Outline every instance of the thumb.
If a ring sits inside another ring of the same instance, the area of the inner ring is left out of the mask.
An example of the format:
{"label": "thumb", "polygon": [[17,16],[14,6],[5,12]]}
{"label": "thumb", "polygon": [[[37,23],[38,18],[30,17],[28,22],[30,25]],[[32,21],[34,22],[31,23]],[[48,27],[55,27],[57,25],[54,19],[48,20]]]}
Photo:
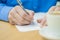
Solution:
{"label": "thumb", "polygon": [[34,11],[30,11],[29,14],[32,16],[34,16]]}
{"label": "thumb", "polygon": [[26,10],[29,14],[30,16],[34,16],[34,11],[26,9]]}

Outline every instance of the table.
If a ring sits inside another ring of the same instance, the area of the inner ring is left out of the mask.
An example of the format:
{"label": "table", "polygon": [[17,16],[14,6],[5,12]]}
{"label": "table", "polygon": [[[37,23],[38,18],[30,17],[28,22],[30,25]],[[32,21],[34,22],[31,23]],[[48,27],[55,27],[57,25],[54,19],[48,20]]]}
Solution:
{"label": "table", "polygon": [[12,25],[7,22],[0,21],[0,40],[47,40],[44,38],[40,35],[39,35],[38,31],[34,31],[26,32],[19,32],[14,25]]}

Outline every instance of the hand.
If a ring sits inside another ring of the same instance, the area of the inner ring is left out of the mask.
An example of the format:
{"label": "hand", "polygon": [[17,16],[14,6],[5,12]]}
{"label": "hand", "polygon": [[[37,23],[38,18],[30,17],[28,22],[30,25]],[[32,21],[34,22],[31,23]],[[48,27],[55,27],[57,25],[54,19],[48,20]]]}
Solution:
{"label": "hand", "polygon": [[[39,19],[36,21],[41,24],[43,26],[47,26],[46,18],[47,20],[46,16],[47,14],[43,17],[45,18]],[[50,14],[55,11],[60,11],[60,6],[54,6],[50,8],[48,12]]]}
{"label": "hand", "polygon": [[31,23],[33,19],[34,13],[33,11],[29,10],[26,9],[26,10],[29,14],[30,15],[26,14],[25,10],[24,12],[23,9],[19,6],[17,6],[15,7],[9,12],[9,17],[8,15],[9,21],[9,23],[13,24],[16,25],[14,24],[21,25],[30,24]]}
{"label": "hand", "polygon": [[47,26],[46,18],[46,14],[42,19],[37,19],[37,21],[40,25],[41,23],[41,27]]}

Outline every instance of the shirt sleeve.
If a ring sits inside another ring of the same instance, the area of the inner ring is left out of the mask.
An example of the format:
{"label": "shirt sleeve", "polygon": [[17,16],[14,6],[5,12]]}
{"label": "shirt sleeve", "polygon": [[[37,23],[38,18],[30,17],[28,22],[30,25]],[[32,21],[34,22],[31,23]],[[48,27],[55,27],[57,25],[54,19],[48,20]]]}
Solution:
{"label": "shirt sleeve", "polygon": [[8,21],[8,16],[9,12],[13,7],[8,6],[2,3],[0,3],[0,20]]}

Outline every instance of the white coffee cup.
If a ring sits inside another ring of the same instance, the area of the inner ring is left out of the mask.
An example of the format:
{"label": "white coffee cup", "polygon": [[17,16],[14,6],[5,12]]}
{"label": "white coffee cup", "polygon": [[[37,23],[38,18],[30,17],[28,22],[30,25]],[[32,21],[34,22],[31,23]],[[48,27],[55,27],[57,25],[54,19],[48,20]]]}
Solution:
{"label": "white coffee cup", "polygon": [[49,39],[57,39],[58,40],[59,39],[60,40],[60,15],[57,15],[47,14],[47,22],[48,26],[41,31],[40,29],[40,34],[44,37],[48,38]]}

